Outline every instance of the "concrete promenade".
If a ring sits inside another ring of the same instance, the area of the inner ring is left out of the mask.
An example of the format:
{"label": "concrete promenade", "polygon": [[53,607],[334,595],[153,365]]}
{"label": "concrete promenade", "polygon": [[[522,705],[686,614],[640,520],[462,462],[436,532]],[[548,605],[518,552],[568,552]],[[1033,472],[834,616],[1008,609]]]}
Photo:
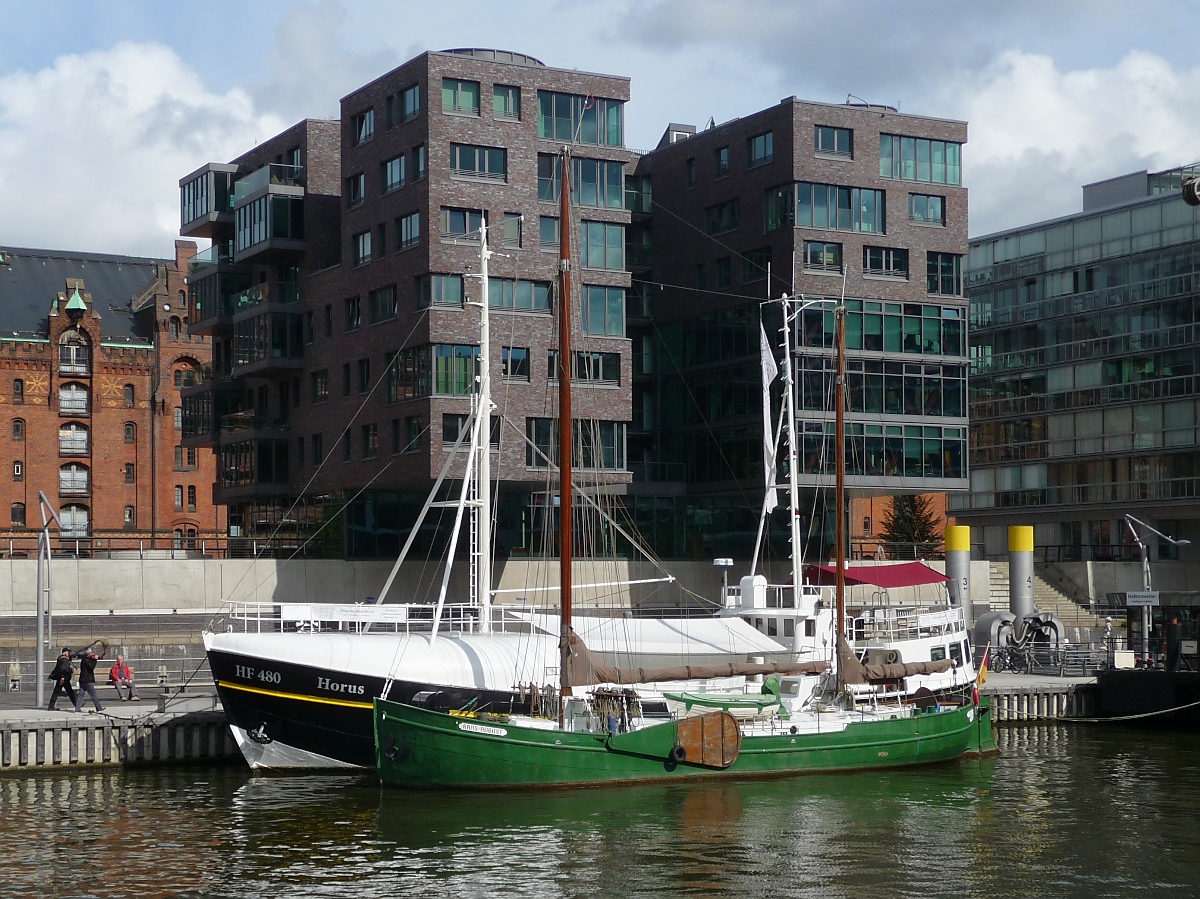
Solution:
{"label": "concrete promenade", "polygon": [[85,767],[178,763],[213,763],[240,760],[211,681],[205,681],[188,692],[166,692],[151,684],[140,690],[140,701],[117,701],[111,688],[98,689],[104,711],[93,713],[90,699],[85,700],[82,713],[75,713],[66,697],[60,697],[55,711],[33,707],[34,691],[0,694],[0,774],[43,772]]}

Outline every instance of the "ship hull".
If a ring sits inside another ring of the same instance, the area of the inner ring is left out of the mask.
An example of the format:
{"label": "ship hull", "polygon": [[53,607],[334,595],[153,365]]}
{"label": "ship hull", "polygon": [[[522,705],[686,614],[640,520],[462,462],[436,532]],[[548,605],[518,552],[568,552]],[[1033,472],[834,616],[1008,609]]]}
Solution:
{"label": "ship hull", "polygon": [[374,713],[378,776],[385,785],[425,788],[493,789],[574,786],[685,780],[768,777],[900,767],[948,761],[965,755],[972,742],[977,713],[971,706],[925,712],[893,719],[862,715],[860,720],[822,732],[791,732],[790,726],[770,735],[745,734],[728,766],[702,763],[678,756],[680,722],[670,721],[621,735],[582,733],[463,718],[378,699]]}

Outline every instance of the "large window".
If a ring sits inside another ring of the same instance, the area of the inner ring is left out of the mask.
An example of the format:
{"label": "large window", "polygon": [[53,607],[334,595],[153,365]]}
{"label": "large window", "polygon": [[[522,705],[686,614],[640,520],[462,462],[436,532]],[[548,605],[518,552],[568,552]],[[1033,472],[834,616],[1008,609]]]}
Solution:
{"label": "large window", "polygon": [[734,199],[723,203],[707,207],[705,219],[707,234],[719,234],[738,229],[740,222],[740,205],[738,200]]}
{"label": "large window", "polygon": [[612,223],[583,221],[581,225],[581,261],[584,268],[623,270],[625,266],[624,253],[624,225]]}
{"label": "large window", "polygon": [[880,176],[889,178],[956,185],[961,184],[961,145],[957,143],[904,136],[880,134]]}
{"label": "large window", "polygon": [[451,143],[450,148],[450,165],[452,175],[481,178],[499,181],[507,181],[506,149],[501,148]]}
{"label": "large window", "polygon": [[961,256],[957,254],[935,252],[929,251],[927,255],[927,290],[929,294],[952,296],[962,296]]}
{"label": "large window", "polygon": [[944,198],[937,195],[915,194],[910,193],[908,199],[908,217],[910,221],[923,224],[945,225],[945,213]]}
{"label": "large window", "polygon": [[841,243],[818,241],[803,241],[803,269],[810,271],[842,272],[842,247]]}
{"label": "large window", "polygon": [[817,125],[814,128],[814,149],[818,154],[850,157],[852,153],[852,133],[850,129]]}
{"label": "large window", "polygon": [[397,249],[401,250],[410,248],[420,244],[420,215],[419,210],[396,220],[396,229]]}
{"label": "large window", "polygon": [[368,230],[355,235],[352,239],[353,264],[358,265],[363,264],[370,261],[372,257],[372,232]]}
{"label": "large window", "polygon": [[89,395],[86,387],[80,384],[70,383],[59,387],[59,412],[63,415],[87,415],[89,411]]}
{"label": "large window", "polygon": [[443,111],[474,115],[479,115],[480,109],[480,91],[478,82],[452,78],[442,78],[442,91]]}
{"label": "large window", "polygon": [[752,168],[772,161],[773,155],[773,132],[769,131],[752,137],[747,140],[747,147],[748,167]]}
{"label": "large window", "polygon": [[493,107],[494,117],[499,120],[514,121],[519,121],[521,117],[521,93],[520,88],[516,86],[496,84],[493,88]]}
{"label": "large window", "polygon": [[389,128],[403,124],[416,118],[420,110],[420,94],[419,85],[415,84],[387,97],[387,115]]}
{"label": "large window", "polygon": [[909,273],[909,254],[907,249],[887,248],[866,246],[864,250],[864,258],[863,265],[865,274],[899,278],[907,278]]}
{"label": "large window", "polygon": [[722,178],[728,175],[729,171],[729,146],[724,146],[714,150],[715,177]]}
{"label": "large window", "polygon": [[796,207],[795,222],[797,226],[874,233],[883,233],[885,229],[885,191],[814,183],[800,182],[795,185],[796,195]]}
{"label": "large window", "polygon": [[316,403],[328,401],[329,395],[329,377],[328,368],[310,373],[310,384],[311,388],[310,393],[311,402]]}
{"label": "large window", "polygon": [[434,365],[434,393],[444,395],[469,395],[474,392],[475,379],[480,347],[471,345],[444,345],[440,344],[433,347]]}
{"label": "large window", "polygon": [[517,279],[489,278],[488,290],[489,294],[489,307],[523,311],[548,311],[550,307],[550,282],[535,282]]}
{"label": "large window", "polygon": [[90,368],[89,363],[89,348],[77,333],[69,332],[63,335],[59,347],[59,369],[61,374],[87,374]]}
{"label": "large window", "polygon": [[346,178],[346,193],[348,205],[352,207],[362,204],[365,198],[365,173],[359,173]]}
{"label": "large window", "polygon": [[441,207],[441,237],[449,239],[478,241],[483,219],[483,211],[476,209],[463,209],[447,207]]}
{"label": "large window", "polygon": [[361,444],[362,458],[366,459],[377,457],[379,446],[378,425],[375,423],[361,425]]}
{"label": "large window", "polygon": [[432,305],[451,306],[461,306],[463,302],[463,281],[461,275],[439,274],[420,275],[416,280],[418,304],[421,309]]}
{"label": "large window", "polygon": [[742,283],[749,283],[766,278],[771,264],[772,253],[770,247],[748,251],[742,256]]}
{"label": "large window", "polygon": [[[571,375],[573,380],[614,384],[620,384],[620,353],[576,351],[574,355]],[[548,372],[550,380],[558,380],[558,352],[551,349],[548,353]]]}
{"label": "large window", "polygon": [[[620,422],[593,420],[574,420],[572,428],[574,437],[573,464],[579,468],[597,470],[625,470],[625,424]],[[557,420],[546,418],[527,418],[526,423],[527,446],[526,451],[526,463],[528,467],[545,468],[556,462],[559,431]]]}
{"label": "large window", "polygon": [[372,322],[377,322],[387,319],[394,318],[397,314],[397,295],[395,286],[392,285],[370,291],[369,298]]}
{"label": "large window", "polygon": [[345,300],[345,330],[349,331],[357,329],[361,326],[362,319],[361,310],[361,301],[358,295]]}
{"label": "large window", "polygon": [[374,112],[373,108],[352,117],[351,122],[353,132],[352,143],[356,146],[370,140],[374,133]]}
{"label": "large window", "polygon": [[594,336],[624,336],[625,313],[625,292],[623,288],[592,285],[584,285],[582,293],[582,326],[584,334]]}
{"label": "large window", "polygon": [[530,377],[529,358],[529,347],[512,347],[504,346],[502,350],[502,377],[506,379],[528,381]]}
{"label": "large window", "polygon": [[85,494],[89,492],[89,469],[81,463],[71,463],[60,467],[60,481],[59,490],[61,495],[74,495]]}
{"label": "large window", "polygon": [[[922,304],[855,300],[848,300],[844,302],[847,310],[845,324],[847,350],[862,350],[891,353],[926,354],[963,357],[967,355],[965,340],[965,311],[959,308],[928,303]],[[831,302],[826,309],[812,308],[803,312],[796,344],[802,347],[834,348],[835,343],[835,317],[832,310],[835,304]]]}
{"label": "large window", "polygon": [[607,146],[623,147],[623,101],[547,91],[538,91],[538,138]]}
{"label": "large window", "polygon": [[[624,208],[624,166],[619,162],[580,158],[571,158],[572,201],[578,205],[608,208]],[[561,168],[558,157],[548,154],[538,154],[538,197],[540,201],[555,202],[559,199]]]}
{"label": "large window", "polygon": [[394,190],[403,186],[406,182],[407,162],[407,157],[402,154],[381,164],[381,175],[382,189],[384,193]]}

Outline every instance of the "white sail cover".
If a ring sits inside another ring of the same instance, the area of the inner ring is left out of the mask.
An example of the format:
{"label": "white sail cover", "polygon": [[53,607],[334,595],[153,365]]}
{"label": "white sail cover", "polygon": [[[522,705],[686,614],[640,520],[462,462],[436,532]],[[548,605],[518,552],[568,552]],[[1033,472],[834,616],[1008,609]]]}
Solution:
{"label": "white sail cover", "polygon": [[768,512],[776,508],[778,501],[777,491],[775,485],[777,473],[776,468],[776,456],[770,412],[770,385],[778,375],[778,367],[776,363],[763,326],[760,321],[760,347],[762,374],[763,400],[762,410],[763,418],[763,436],[764,472],[766,491],[764,498],[764,511]]}
{"label": "white sail cover", "polygon": [[[680,664],[687,661],[744,659],[751,656],[771,657],[791,653],[790,649],[763,634],[741,618],[731,616],[716,618],[626,618],[578,617],[571,624],[593,653],[613,657],[628,656],[669,658]],[[557,634],[560,627],[558,616],[536,613],[515,613],[515,617],[528,619],[533,627],[548,634]]]}

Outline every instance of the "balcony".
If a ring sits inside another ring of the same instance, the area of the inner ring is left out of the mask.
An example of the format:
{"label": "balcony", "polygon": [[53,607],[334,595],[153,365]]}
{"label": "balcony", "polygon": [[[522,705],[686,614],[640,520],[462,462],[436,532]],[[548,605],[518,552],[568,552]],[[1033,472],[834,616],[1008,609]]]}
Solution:
{"label": "balcony", "polygon": [[59,456],[85,456],[89,454],[89,442],[87,433],[69,433],[59,432]]}
{"label": "balcony", "polygon": [[236,208],[235,219],[234,262],[239,263],[266,263],[272,260],[262,258],[264,254],[281,252],[286,255],[298,254],[305,249],[304,234],[304,199],[302,193],[295,195],[261,194]]}
{"label": "balcony", "polygon": [[257,313],[238,320],[235,326],[231,373],[235,378],[302,369],[304,365],[303,330],[303,318],[301,314],[261,310]]}
{"label": "balcony", "polygon": [[90,492],[89,479],[86,472],[79,474],[60,473],[60,481],[59,492],[60,496],[87,496]]}
{"label": "balcony", "polygon": [[219,231],[227,230],[233,221],[233,197],[232,186],[238,166],[226,164],[210,163],[179,181],[180,193],[181,236],[213,239]]}
{"label": "balcony", "polygon": [[231,299],[232,312],[237,320],[238,314],[265,304],[279,304],[288,305],[300,303],[299,285],[279,282],[267,282],[252,287],[235,295]]}
{"label": "balcony", "polygon": [[280,431],[285,435],[290,427],[287,417],[269,415],[249,410],[226,414],[220,417],[219,421],[221,437],[236,435],[237,439],[242,440],[255,435],[264,438],[277,437]]}
{"label": "balcony", "polygon": [[304,190],[304,169],[298,166],[279,164],[269,164],[239,179],[234,186],[232,208],[237,209],[259,194],[267,192],[303,196]]}

